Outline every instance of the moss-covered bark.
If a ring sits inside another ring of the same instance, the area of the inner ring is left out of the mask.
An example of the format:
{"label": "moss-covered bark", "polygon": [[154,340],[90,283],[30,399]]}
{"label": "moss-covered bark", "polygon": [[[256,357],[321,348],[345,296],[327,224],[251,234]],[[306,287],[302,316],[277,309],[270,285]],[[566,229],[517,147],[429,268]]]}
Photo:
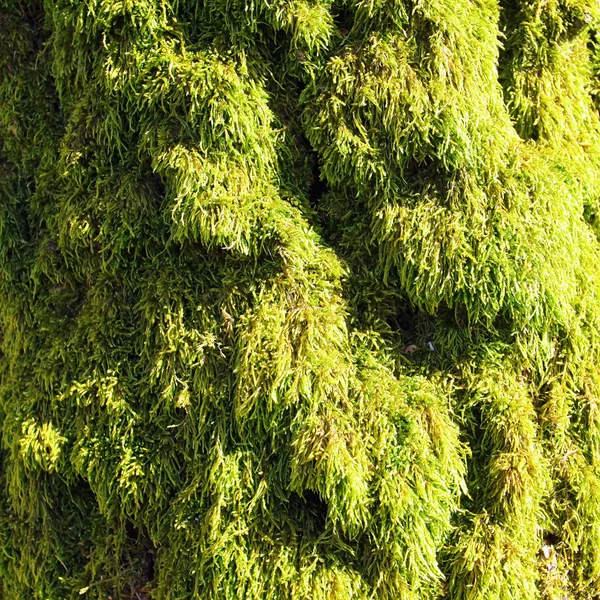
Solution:
{"label": "moss-covered bark", "polygon": [[8,600],[118,599],[287,600],[555,600],[600,598],[600,41],[600,6],[596,0],[203,0],[79,0],[33,1],[1,0],[0,19],[0,595]]}

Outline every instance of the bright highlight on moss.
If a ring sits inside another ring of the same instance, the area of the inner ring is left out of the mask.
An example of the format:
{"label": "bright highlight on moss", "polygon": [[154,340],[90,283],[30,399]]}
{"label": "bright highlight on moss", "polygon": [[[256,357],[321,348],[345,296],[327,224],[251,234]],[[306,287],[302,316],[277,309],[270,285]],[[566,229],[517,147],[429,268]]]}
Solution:
{"label": "bright highlight on moss", "polygon": [[590,600],[600,596],[600,11],[597,0],[243,0],[79,0],[37,1],[2,0],[0,9],[0,595],[7,600],[127,599],[188,600]]}

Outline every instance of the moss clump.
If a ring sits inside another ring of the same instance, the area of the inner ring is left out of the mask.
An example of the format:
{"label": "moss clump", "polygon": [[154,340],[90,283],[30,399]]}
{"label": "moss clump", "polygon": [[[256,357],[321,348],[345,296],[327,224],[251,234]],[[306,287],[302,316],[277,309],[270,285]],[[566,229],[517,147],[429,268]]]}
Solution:
{"label": "moss clump", "polygon": [[0,592],[6,600],[87,598],[409,600],[592,599],[600,594],[600,40],[600,9],[596,1],[344,0],[247,1],[67,0],[48,2],[5,0],[0,5],[0,567]]}

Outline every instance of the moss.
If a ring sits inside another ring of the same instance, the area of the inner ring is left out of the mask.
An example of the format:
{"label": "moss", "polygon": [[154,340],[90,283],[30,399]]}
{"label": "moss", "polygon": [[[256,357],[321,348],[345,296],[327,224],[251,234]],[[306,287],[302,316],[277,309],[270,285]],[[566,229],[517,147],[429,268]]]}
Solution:
{"label": "moss", "polygon": [[597,217],[600,210],[599,11],[595,2],[353,0],[192,2],[89,0],[26,3],[6,0],[0,6],[0,351],[0,591],[7,600],[87,598],[366,600],[591,598],[600,593],[599,247]]}

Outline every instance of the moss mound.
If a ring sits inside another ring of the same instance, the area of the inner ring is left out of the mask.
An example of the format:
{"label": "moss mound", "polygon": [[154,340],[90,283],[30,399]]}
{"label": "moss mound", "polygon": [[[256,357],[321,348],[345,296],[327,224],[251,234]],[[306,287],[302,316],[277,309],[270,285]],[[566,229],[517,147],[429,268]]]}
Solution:
{"label": "moss mound", "polygon": [[0,594],[7,600],[120,599],[201,600],[476,600],[591,599],[600,597],[600,7],[596,0],[79,0],[33,1],[1,0],[0,16]]}

